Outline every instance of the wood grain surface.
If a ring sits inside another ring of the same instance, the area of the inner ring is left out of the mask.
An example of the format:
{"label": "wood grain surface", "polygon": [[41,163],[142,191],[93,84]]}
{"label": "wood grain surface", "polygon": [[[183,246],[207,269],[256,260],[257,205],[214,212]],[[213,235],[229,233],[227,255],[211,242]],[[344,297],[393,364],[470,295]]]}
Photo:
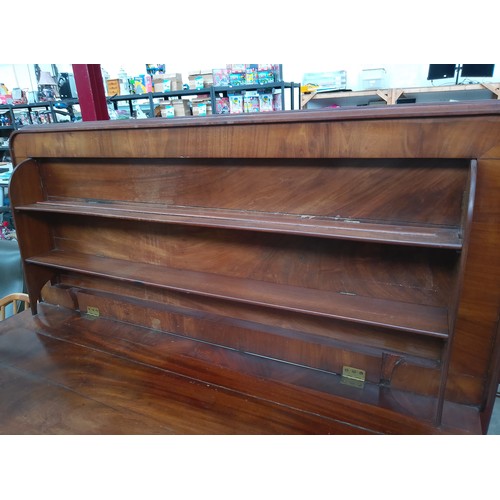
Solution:
{"label": "wood grain surface", "polygon": [[[148,396],[163,391],[156,370],[172,371],[167,397],[145,420],[178,411],[197,422],[190,426],[169,416],[159,432],[285,432],[486,432],[499,373],[498,322],[500,311],[500,198],[500,102],[414,106],[395,106],[390,109],[290,112],[268,116],[216,117],[119,123],[89,123],[31,128],[15,133],[11,143],[15,167],[10,192],[34,319],[50,317],[51,333],[43,332],[44,346],[66,363],[57,376],[66,377],[73,364],[80,375],[100,387],[115,409],[121,404],[117,395],[126,385],[134,395],[144,382]],[[361,389],[339,383],[345,365],[366,372]],[[188,397],[184,376],[198,381],[196,372],[203,374],[200,393]],[[206,397],[214,402],[206,428],[198,412]],[[204,355],[202,361],[169,351],[174,344]],[[21,366],[8,367],[8,379],[32,380]],[[137,334],[159,344],[156,355],[131,338]],[[241,397],[252,402],[242,407],[241,425],[229,426],[227,417],[240,411]],[[68,313],[67,325],[59,332],[53,318]],[[86,308],[100,311],[100,319],[90,322]],[[201,389],[206,380],[221,389],[217,392]],[[122,427],[133,429],[137,422],[127,416]],[[80,363],[93,350],[88,369]],[[98,380],[93,376],[109,372],[117,375]],[[59,398],[59,389],[47,397]]]}
{"label": "wood grain surface", "polygon": [[[369,385],[359,401],[351,396],[361,394],[328,374],[257,357],[130,325],[82,316],[65,309],[43,304],[36,317],[23,313],[0,325],[0,393],[2,397],[0,433],[5,434],[303,434],[315,433],[358,434],[379,432],[418,433],[435,432],[432,427],[409,415],[401,415],[400,410],[406,403],[405,394],[378,389],[376,385]],[[446,412],[447,424],[440,432],[458,432],[466,421],[468,428],[476,419],[475,412],[450,405]],[[371,421],[370,409],[375,400],[380,405],[376,422]],[[422,398],[421,405],[429,411],[430,402]]]}

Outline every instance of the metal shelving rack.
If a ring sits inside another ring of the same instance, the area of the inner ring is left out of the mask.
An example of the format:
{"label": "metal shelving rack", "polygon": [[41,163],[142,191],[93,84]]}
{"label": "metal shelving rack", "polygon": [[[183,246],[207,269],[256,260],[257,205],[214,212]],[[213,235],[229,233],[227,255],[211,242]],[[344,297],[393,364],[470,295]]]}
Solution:
{"label": "metal shelving rack", "polygon": [[272,90],[277,89],[281,90],[281,103],[282,109],[285,109],[285,90],[290,90],[290,106],[292,110],[295,109],[295,90],[298,90],[298,96],[297,101],[299,110],[301,108],[300,83],[288,82],[283,81],[283,67],[280,63],[278,70],[276,82],[265,83],[261,84],[257,83],[249,85],[225,86],[211,86],[200,89],[187,89],[158,93],[152,92],[143,94],[117,95],[108,98],[108,102],[112,103],[115,110],[118,110],[118,103],[121,101],[128,101],[130,115],[133,116],[133,102],[139,100],[149,100],[146,107],[150,117],[155,117],[155,104],[154,99],[167,99],[179,97],[208,95],[210,99],[213,112],[216,108],[216,98],[219,96],[226,96],[230,93],[235,92],[262,90]]}
{"label": "metal shelving rack", "polygon": [[28,110],[28,115],[30,124],[34,124],[32,113],[35,109],[45,108],[45,110],[50,116],[53,123],[57,123],[58,121],[57,115],[62,113],[71,116],[73,113],[66,110],[57,106],[58,103],[62,103],[68,107],[78,104],[78,99],[73,98],[71,99],[62,99],[56,101],[52,100],[34,103],[20,104],[9,105],[14,113],[17,110]]}
{"label": "metal shelving rack", "polygon": [[8,146],[3,145],[4,139],[10,137],[10,134],[15,130],[15,126],[14,115],[10,105],[6,104],[2,104],[0,107],[0,114],[5,115],[3,114],[7,113],[9,117],[10,125],[3,125],[3,122],[0,126],[0,137],[2,140],[2,145],[0,145],[0,161],[4,161],[4,157],[8,154],[9,148]]}
{"label": "metal shelving rack", "polygon": [[[154,117],[155,104],[154,99],[162,98],[166,99],[178,97],[191,96],[208,95],[211,101],[212,109],[215,110],[216,104],[216,98],[218,94],[226,95],[232,92],[281,89],[282,108],[285,109],[285,90],[290,90],[290,105],[291,109],[295,109],[295,90],[298,90],[300,95],[300,83],[279,81],[272,83],[221,87],[217,86],[212,86],[201,89],[189,89],[159,93],[151,92],[142,94],[120,95],[116,95],[108,97],[108,101],[112,103],[115,110],[117,110],[119,101],[127,101],[129,106],[131,116],[134,111],[133,106],[133,102],[139,100],[147,100],[148,109],[150,117]],[[300,96],[299,94],[298,104],[300,110]]]}

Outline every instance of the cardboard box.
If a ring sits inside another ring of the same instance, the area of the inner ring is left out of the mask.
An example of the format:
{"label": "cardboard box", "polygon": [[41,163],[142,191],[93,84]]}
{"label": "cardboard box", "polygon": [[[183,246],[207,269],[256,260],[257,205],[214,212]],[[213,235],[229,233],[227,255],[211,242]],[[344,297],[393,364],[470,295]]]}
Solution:
{"label": "cardboard box", "polygon": [[213,77],[212,70],[208,71],[202,71],[192,72],[188,74],[189,85],[190,89],[202,89],[206,87],[209,87],[213,85]]}
{"label": "cardboard box", "polygon": [[160,104],[160,111],[162,117],[170,118],[184,116],[191,116],[191,108],[188,99],[171,99],[173,100],[161,101]]}
{"label": "cardboard box", "polygon": [[183,89],[182,75],[179,73],[175,73],[173,74],[156,74],[153,79],[154,92],[163,92],[178,91]]}
{"label": "cardboard box", "polygon": [[120,90],[120,80],[118,79],[109,79],[106,81],[107,87],[107,94],[108,96],[121,95]]}
{"label": "cardboard box", "polygon": [[206,116],[212,114],[212,106],[210,98],[195,98],[191,100],[192,104],[192,112],[193,116]]}

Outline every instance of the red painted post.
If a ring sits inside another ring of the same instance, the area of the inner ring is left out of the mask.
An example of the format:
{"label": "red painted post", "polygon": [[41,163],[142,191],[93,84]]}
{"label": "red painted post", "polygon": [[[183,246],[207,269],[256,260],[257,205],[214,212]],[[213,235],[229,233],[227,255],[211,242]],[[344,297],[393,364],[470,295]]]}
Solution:
{"label": "red painted post", "polygon": [[109,116],[107,106],[100,64],[72,64],[82,116],[83,121],[109,120]]}

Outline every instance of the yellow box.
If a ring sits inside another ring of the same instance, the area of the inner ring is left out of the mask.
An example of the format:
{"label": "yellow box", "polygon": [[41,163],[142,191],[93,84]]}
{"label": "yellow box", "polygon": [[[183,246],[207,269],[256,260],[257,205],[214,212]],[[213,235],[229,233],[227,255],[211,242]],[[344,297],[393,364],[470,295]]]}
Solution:
{"label": "yellow box", "polygon": [[110,96],[116,95],[120,95],[120,80],[118,79],[108,79],[106,83],[107,83],[107,95]]}

